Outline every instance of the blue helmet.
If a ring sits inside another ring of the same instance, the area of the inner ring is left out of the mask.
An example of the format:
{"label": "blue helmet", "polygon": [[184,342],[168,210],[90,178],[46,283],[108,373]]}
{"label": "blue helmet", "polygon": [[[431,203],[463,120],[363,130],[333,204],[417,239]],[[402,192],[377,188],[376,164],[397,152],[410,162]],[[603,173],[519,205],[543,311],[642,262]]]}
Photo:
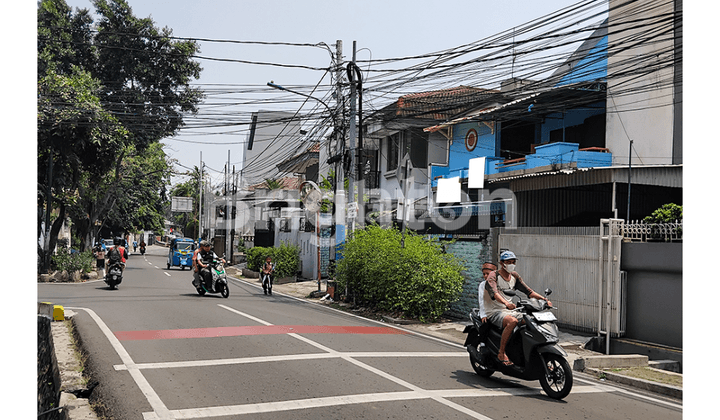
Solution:
{"label": "blue helmet", "polygon": [[507,250],[507,251],[502,252],[499,259],[501,260],[499,261],[504,261],[513,259],[517,259],[516,255],[511,251]]}

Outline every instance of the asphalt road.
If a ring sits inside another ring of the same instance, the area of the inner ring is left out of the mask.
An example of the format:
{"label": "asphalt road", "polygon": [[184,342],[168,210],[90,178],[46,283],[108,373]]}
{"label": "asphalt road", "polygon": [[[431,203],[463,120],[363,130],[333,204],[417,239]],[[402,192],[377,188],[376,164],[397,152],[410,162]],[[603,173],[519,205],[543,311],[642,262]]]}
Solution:
{"label": "asphalt road", "polygon": [[480,378],[472,370],[465,350],[456,344],[395,328],[283,295],[264,296],[260,287],[231,279],[229,299],[214,295],[198,296],[191,284],[191,272],[177,268],[166,270],[165,248],[151,247],[145,257],[135,253],[129,258],[123,282],[117,290],[111,290],[101,281],[73,284],[38,284],[38,300],[54,302],[76,312],[76,325],[88,355],[87,370],[101,383],[94,392],[114,419],[284,419],[500,419],[507,418],[628,419],[682,419],[682,406],[677,402],[641,394],[608,384],[602,384],[576,373],[573,391],[563,402],[546,397],[537,382],[522,381],[495,373],[491,378]]}

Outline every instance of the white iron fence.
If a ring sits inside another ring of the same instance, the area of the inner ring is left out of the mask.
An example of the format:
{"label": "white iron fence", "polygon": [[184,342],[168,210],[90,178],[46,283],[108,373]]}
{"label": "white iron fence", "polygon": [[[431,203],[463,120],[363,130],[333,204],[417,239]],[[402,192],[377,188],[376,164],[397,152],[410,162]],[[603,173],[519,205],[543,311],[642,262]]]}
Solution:
{"label": "white iron fence", "polygon": [[683,237],[683,222],[680,220],[673,223],[650,223],[642,221],[632,221],[623,225],[622,230],[623,240],[635,242],[661,241],[666,242],[682,241]]}

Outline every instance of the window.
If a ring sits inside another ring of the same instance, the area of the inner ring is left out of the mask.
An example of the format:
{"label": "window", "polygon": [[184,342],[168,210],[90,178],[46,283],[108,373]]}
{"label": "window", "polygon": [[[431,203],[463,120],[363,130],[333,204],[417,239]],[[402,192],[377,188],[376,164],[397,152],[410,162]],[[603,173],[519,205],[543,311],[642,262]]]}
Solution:
{"label": "window", "polygon": [[399,132],[392,135],[387,138],[387,170],[388,172],[396,170],[398,166],[399,156],[399,152],[402,141],[402,132]]}
{"label": "window", "polygon": [[387,165],[386,172],[392,172],[397,170],[401,161],[407,152],[414,168],[423,168],[427,167],[428,157],[428,148],[429,134],[418,128],[412,128],[393,134],[387,138],[387,150],[386,148]]}

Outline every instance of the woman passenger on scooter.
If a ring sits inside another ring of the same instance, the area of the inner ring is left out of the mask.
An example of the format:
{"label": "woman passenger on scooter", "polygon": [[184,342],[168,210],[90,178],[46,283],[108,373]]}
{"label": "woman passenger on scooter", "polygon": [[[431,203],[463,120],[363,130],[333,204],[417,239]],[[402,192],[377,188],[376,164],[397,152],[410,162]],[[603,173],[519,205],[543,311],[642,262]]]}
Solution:
{"label": "woman passenger on scooter", "polygon": [[505,348],[514,329],[522,319],[522,313],[514,311],[516,307],[508,296],[503,293],[504,290],[517,290],[525,294],[529,297],[547,301],[548,306],[552,306],[551,302],[543,296],[535,292],[526,285],[521,277],[515,270],[517,258],[512,251],[504,251],[500,256],[500,263],[501,269],[497,271],[492,271],[488,274],[485,286],[484,305],[490,323],[502,330],[501,340],[498,353],[498,360],[506,366],[513,365],[505,353]]}

